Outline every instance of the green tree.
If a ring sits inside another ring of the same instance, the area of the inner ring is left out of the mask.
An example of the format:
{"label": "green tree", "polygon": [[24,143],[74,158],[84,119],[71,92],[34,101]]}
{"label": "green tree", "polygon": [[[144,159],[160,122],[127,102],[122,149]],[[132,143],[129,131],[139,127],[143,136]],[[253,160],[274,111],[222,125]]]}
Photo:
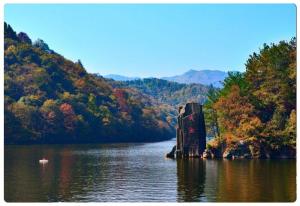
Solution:
{"label": "green tree", "polygon": [[223,87],[219,95],[221,96],[225,96],[229,94],[231,90],[232,86],[236,85],[237,86],[240,88],[240,94],[244,96],[247,94],[248,90],[248,83],[245,79],[245,74],[240,72],[228,72],[228,76],[224,79],[223,83]]}
{"label": "green tree", "polygon": [[88,102],[87,104],[88,108],[95,116],[99,117],[100,115],[100,111],[98,105],[97,107],[96,96],[94,94],[90,93],[88,98]]}
{"label": "green tree", "polygon": [[266,126],[264,136],[268,137],[273,136],[281,136],[284,129],[287,124],[288,119],[292,110],[296,109],[296,41],[294,38],[289,42],[282,41],[278,44],[264,45],[259,54],[253,53],[247,62],[246,67],[246,79],[249,83],[249,92],[253,95],[256,108],[262,121],[266,123]]}
{"label": "green tree", "polygon": [[207,95],[207,100],[204,106],[205,121],[208,135],[209,134],[211,134],[216,137],[216,136],[220,136],[219,126],[218,121],[217,111],[216,110],[213,106],[217,101],[219,97],[219,90],[210,85]]}
{"label": "green tree", "polygon": [[18,40],[17,34],[16,33],[12,28],[10,25],[5,22],[4,23],[4,36],[5,38],[9,38],[14,40]]}

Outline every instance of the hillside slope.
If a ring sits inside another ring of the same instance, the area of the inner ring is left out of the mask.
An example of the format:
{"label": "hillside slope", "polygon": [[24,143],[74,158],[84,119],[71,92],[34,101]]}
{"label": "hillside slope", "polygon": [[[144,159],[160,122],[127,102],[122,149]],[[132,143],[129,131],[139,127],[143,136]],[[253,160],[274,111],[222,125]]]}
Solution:
{"label": "hillside slope", "polygon": [[173,137],[174,130],[167,121],[168,115],[154,106],[148,97],[133,89],[113,87],[106,79],[87,73],[80,61],[75,63],[54,52],[42,39],[32,43],[29,37],[23,32],[17,34],[10,26],[5,23],[4,68],[5,118],[5,144],[51,143],[76,143],[99,142],[156,141]]}
{"label": "hillside slope", "polygon": [[197,84],[181,84],[174,82],[169,81],[155,78],[147,78],[143,79],[139,79],[130,81],[115,81],[111,79],[107,79],[111,84],[115,88],[130,88],[135,90],[140,93],[142,93],[149,97],[153,105],[160,111],[165,114],[168,114],[166,119],[171,126],[175,128],[177,123],[178,110],[179,106],[183,106],[188,102],[197,102],[203,104],[206,100],[207,94],[209,87],[203,85]]}

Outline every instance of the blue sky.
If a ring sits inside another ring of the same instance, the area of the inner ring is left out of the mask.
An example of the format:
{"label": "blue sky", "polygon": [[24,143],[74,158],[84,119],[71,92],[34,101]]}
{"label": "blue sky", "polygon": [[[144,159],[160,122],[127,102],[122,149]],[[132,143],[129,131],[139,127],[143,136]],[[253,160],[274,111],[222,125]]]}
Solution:
{"label": "blue sky", "polygon": [[126,5],[100,4],[6,4],[4,18],[17,32],[24,31],[34,40],[40,38],[47,42],[49,47],[67,58],[75,61],[79,58],[87,70],[94,73],[107,74],[119,74],[128,76],[153,77],[171,76],[183,73],[188,70],[215,69],[226,71],[231,70],[245,71],[244,64],[251,53],[259,50],[263,43],[277,42],[281,40],[289,40],[296,35],[296,6],[292,4],[247,4],[242,5],[222,4],[191,4],[187,5],[179,4],[167,5],[163,4],[139,5],[130,4]]}

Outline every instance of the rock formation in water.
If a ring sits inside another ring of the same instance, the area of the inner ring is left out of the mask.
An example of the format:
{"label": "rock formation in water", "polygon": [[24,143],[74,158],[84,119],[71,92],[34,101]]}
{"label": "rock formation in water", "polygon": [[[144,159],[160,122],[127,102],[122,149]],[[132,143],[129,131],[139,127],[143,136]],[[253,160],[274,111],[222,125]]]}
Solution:
{"label": "rock formation in water", "polygon": [[172,150],[170,151],[172,152],[167,153],[166,156],[168,158],[175,158],[176,146],[177,145],[173,146]]}
{"label": "rock formation in water", "polygon": [[204,116],[202,110],[202,106],[198,103],[188,103],[183,107],[179,107],[178,125],[177,134],[176,157],[201,157],[206,147],[206,134]]}

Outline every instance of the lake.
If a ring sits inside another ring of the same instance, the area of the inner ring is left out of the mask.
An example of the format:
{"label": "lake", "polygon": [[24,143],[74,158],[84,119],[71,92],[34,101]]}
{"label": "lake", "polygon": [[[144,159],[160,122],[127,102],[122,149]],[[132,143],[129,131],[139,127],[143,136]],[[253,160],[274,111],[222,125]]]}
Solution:
{"label": "lake", "polygon": [[[43,145],[21,146],[5,146],[4,169],[4,194],[6,202],[50,202],[54,201],[113,202],[147,202],[154,201],[163,202],[167,201],[174,202],[202,202],[253,201],[257,202],[274,201],[296,201],[296,160],[207,160],[195,159],[177,160],[167,159],[163,156],[176,144],[174,139],[169,141],[150,143],[109,144],[79,145]],[[42,165],[38,161],[44,157],[50,160],[48,164]]]}

